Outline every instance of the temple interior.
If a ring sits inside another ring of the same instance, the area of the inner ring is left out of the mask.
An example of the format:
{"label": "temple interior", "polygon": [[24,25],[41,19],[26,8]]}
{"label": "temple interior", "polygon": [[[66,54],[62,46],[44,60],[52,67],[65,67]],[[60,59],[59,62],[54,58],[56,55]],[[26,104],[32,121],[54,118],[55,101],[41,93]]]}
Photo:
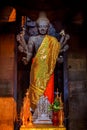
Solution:
{"label": "temple interior", "polygon": [[[51,35],[58,37],[61,30],[64,30],[67,35],[68,33],[70,37],[67,42],[69,49],[61,54],[63,58],[63,62],[57,63],[56,64],[54,72],[54,92],[59,91],[57,92],[62,93],[62,100],[64,104],[64,128],[57,128],[57,130],[87,130],[87,102],[86,98],[87,92],[87,39],[86,35],[87,27],[86,5],[85,1],[79,0],[74,1],[72,0],[30,0],[32,1],[26,0],[1,0],[0,3],[0,130],[28,130],[34,128],[25,128],[21,129],[21,124],[19,120],[20,116],[21,107],[23,103],[23,99],[27,90],[29,86],[30,72],[31,65],[31,61],[25,66],[21,60],[22,55],[18,50],[18,43],[16,39],[17,34],[21,31],[23,24],[29,34],[35,35],[35,28],[34,23],[38,17],[39,12],[45,11],[52,26],[51,31]],[[26,34],[25,39],[28,40],[28,34]],[[48,127],[44,128],[47,130]]]}

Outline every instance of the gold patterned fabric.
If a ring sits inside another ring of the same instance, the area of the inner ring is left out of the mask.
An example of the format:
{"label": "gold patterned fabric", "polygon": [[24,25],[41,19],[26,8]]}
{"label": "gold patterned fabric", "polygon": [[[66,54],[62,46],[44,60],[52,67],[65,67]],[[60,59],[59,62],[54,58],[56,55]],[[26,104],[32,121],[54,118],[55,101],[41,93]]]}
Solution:
{"label": "gold patterned fabric", "polygon": [[60,44],[57,39],[51,36],[47,35],[46,35],[42,42],[40,47],[39,48],[37,53],[35,57],[31,67],[30,78],[29,94],[29,95],[31,107],[33,109],[35,109],[36,106],[40,96],[43,95],[44,91],[45,91],[46,87],[51,75],[53,74],[57,58],[58,58],[58,56],[60,49]]}

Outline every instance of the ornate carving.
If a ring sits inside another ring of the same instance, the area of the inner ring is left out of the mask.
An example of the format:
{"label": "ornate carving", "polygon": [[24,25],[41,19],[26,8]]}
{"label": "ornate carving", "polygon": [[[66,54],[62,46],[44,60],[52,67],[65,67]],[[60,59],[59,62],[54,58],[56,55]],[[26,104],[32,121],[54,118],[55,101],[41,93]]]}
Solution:
{"label": "ornate carving", "polygon": [[52,119],[52,113],[48,111],[48,107],[50,104],[47,97],[41,96],[39,101],[37,105],[37,107],[33,115],[33,121],[34,119],[33,123],[38,124],[52,124],[51,117]]}

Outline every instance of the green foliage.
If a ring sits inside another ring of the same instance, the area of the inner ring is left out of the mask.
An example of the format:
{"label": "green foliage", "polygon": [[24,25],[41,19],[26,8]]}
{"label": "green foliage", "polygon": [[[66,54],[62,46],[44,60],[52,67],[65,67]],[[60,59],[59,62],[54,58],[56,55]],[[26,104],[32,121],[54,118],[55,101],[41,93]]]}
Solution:
{"label": "green foliage", "polygon": [[48,110],[51,111],[51,110],[54,111],[59,111],[61,109],[60,102],[58,98],[55,98],[53,103],[49,105]]}

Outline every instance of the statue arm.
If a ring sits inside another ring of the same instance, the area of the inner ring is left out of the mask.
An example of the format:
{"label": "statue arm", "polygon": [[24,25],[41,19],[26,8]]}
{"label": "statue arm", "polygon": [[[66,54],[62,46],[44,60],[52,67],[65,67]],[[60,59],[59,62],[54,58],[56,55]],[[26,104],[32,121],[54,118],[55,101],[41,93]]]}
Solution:
{"label": "statue arm", "polygon": [[22,60],[24,63],[24,64],[28,64],[28,63],[31,59],[33,55],[34,46],[33,37],[30,37],[28,42],[26,54],[26,57],[23,57]]}
{"label": "statue arm", "polygon": [[[60,42],[61,45],[60,54],[64,52],[66,52],[69,48],[69,44],[68,46],[67,42],[70,38],[70,37],[67,33],[66,35],[64,30],[63,29],[60,33],[61,37]],[[64,62],[63,61],[63,56],[61,55],[59,55],[58,59],[56,60],[60,63]]]}
{"label": "statue arm", "polygon": [[33,37],[30,37],[28,43],[28,45],[26,42],[24,38],[25,32],[24,28],[23,31],[20,32],[17,36],[17,41],[19,42],[18,49],[19,51],[24,53],[27,55],[24,57],[22,57],[22,60],[25,65],[28,64],[28,63],[31,59],[33,55],[34,46]]}
{"label": "statue arm", "polygon": [[17,41],[19,42],[18,49],[21,53],[22,52],[26,53],[28,50],[27,51],[27,46],[26,42],[24,38],[25,33],[25,29],[23,27],[23,29],[17,36]]}

